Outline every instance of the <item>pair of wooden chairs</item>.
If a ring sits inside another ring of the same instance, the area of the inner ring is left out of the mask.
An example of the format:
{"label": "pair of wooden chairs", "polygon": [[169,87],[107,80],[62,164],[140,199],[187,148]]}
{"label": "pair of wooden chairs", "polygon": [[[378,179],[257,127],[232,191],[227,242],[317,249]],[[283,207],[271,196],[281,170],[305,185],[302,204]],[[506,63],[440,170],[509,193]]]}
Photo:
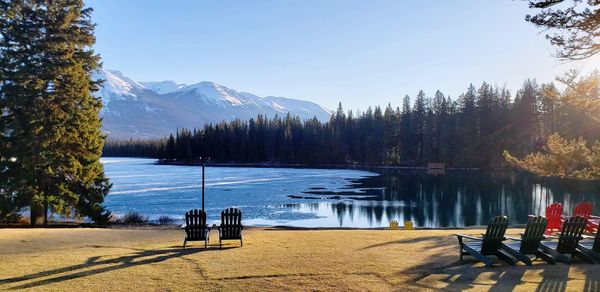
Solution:
{"label": "pair of wooden chairs", "polygon": [[460,259],[463,260],[463,256],[470,255],[483,262],[488,267],[492,267],[492,260],[487,256],[494,256],[512,265],[520,261],[528,265],[532,265],[531,256],[542,259],[551,264],[559,261],[570,265],[572,257],[577,257],[588,263],[593,264],[595,259],[600,260],[600,233],[597,232],[594,239],[584,238],[583,233],[587,223],[585,218],[578,216],[570,217],[563,223],[561,232],[556,236],[548,236],[544,234],[548,224],[548,220],[541,216],[531,218],[520,238],[508,238],[504,236],[510,220],[505,216],[499,216],[492,219],[487,227],[486,233],[481,237],[457,234],[460,250]]}
{"label": "pair of wooden chairs", "polygon": [[[184,250],[188,241],[204,241],[206,249],[208,244],[211,227],[206,222],[206,215],[205,211],[198,209],[189,210],[185,215],[185,225],[181,227],[186,231],[186,236],[184,240],[183,246]],[[219,233],[219,246],[221,249],[223,240],[239,240],[242,247],[243,245],[242,232],[243,228],[242,221],[242,213],[239,209],[233,208],[229,208],[221,211],[221,223],[218,227]]]}
{"label": "pair of wooden chairs", "polygon": [[[555,230],[561,231],[563,223],[568,219],[563,216],[563,205],[559,203],[554,203],[547,206],[545,212],[545,216],[548,220],[548,222],[545,234],[549,235]],[[600,217],[592,215],[593,207],[591,203],[587,202],[583,202],[576,205],[573,211],[572,216],[578,216],[582,217],[586,220],[586,224],[585,231],[592,234],[596,232],[600,223]],[[529,218],[537,217],[534,215],[530,215]]]}

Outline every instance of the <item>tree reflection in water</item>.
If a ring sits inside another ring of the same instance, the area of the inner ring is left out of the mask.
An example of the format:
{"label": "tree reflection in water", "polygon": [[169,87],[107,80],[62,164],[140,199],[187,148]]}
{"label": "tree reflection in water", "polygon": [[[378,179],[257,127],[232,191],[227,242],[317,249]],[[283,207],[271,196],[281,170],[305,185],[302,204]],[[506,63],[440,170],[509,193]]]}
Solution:
{"label": "tree reflection in water", "polygon": [[[500,214],[508,215],[512,224],[525,224],[529,214],[544,214],[545,206],[553,202],[561,202],[565,207],[565,215],[569,215],[576,204],[585,201],[591,202],[595,207],[595,213],[600,213],[600,181],[581,181],[566,179],[540,178],[524,173],[472,171],[447,171],[443,174],[429,174],[424,171],[386,170],[379,176],[365,178],[358,181],[357,188],[379,188],[377,199],[361,200],[350,200],[344,199],[330,204],[331,210],[336,216],[340,226],[344,226],[344,219],[355,220],[357,210],[361,220],[366,220],[370,226],[384,226],[391,220],[412,220],[418,227],[460,227],[486,224],[490,218]],[[312,203],[312,210],[318,210],[318,204]]]}

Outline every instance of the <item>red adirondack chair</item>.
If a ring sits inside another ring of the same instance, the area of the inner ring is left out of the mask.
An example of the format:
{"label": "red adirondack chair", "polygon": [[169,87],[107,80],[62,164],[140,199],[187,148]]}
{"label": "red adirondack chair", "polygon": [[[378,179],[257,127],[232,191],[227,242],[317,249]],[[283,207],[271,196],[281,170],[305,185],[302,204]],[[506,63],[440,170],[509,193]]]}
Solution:
{"label": "red adirondack chair", "polygon": [[546,214],[545,214],[547,221],[548,219],[548,224],[545,233],[549,235],[550,234],[556,229],[556,230],[560,230],[562,226],[562,221],[563,205],[559,203],[554,203],[546,207]]}
{"label": "red adirondack chair", "polygon": [[588,202],[584,202],[577,205],[574,211],[575,213],[574,217],[575,216],[581,216],[587,219],[586,230],[586,231],[590,233],[595,234],[597,229],[600,222],[600,217],[592,215],[593,206],[592,204]]}
{"label": "red adirondack chair", "polygon": [[[562,219],[563,206],[559,203],[552,203],[546,207],[545,216],[548,222],[545,233],[547,235],[551,235],[554,230],[560,231],[563,222]],[[529,219],[536,217],[536,215],[528,215]]]}
{"label": "red adirondack chair", "polygon": [[[591,233],[595,233],[596,229],[600,220],[600,218],[592,215],[592,211],[593,207],[591,203],[587,202],[582,202],[584,203],[579,203],[575,208],[572,216],[578,216],[582,217],[587,220],[586,221],[586,231]],[[563,222],[568,218],[563,218]]]}

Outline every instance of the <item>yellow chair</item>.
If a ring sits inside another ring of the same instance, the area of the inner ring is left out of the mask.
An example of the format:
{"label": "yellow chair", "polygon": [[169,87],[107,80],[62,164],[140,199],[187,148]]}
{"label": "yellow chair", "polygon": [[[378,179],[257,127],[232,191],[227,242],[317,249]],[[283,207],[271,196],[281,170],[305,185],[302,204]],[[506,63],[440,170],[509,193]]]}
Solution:
{"label": "yellow chair", "polygon": [[390,222],[390,230],[398,230],[399,228],[399,222],[397,220],[393,220],[391,221]]}
{"label": "yellow chair", "polygon": [[414,230],[413,222],[409,220],[404,222],[404,230]]}

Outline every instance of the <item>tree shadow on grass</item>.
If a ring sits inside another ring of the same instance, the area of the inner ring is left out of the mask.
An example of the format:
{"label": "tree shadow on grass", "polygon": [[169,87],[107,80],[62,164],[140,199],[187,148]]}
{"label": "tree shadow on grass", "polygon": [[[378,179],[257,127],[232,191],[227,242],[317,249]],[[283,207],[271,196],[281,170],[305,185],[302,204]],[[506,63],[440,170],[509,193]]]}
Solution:
{"label": "tree shadow on grass", "polygon": [[445,239],[438,236],[429,236],[425,237],[413,238],[407,239],[403,239],[380,243],[375,244],[358,249],[361,250],[366,250],[386,246],[401,244],[412,244],[426,242],[428,247],[437,247],[445,241]]}
{"label": "tree shadow on grass", "polygon": [[[196,253],[211,250],[202,248],[191,248],[183,249],[180,247],[170,247],[165,249],[145,250],[138,250],[133,253],[115,258],[100,260],[101,256],[94,256],[87,259],[84,263],[42,272],[34,273],[27,275],[4,279],[0,279],[0,284],[6,284],[23,282],[33,280],[33,282],[23,284],[10,288],[10,290],[31,288],[74,279],[137,266],[162,262],[171,259],[177,258]],[[64,273],[69,274],[57,276]],[[52,277],[45,279],[40,278]]]}

